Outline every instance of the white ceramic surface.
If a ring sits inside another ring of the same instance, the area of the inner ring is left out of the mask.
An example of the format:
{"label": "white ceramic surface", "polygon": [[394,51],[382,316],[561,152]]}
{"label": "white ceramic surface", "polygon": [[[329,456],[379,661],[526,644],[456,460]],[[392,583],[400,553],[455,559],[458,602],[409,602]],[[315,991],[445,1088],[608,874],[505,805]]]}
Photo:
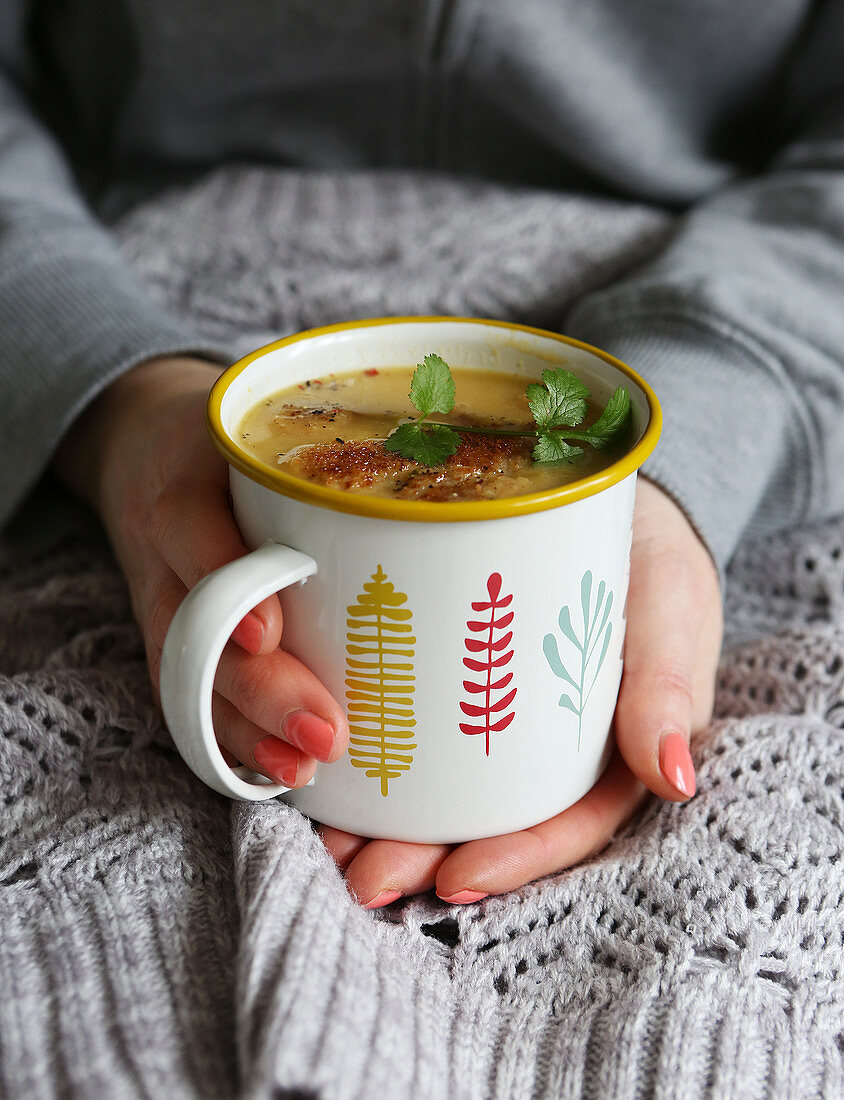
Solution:
{"label": "white ceramic surface", "polygon": [[[182,756],[203,781],[234,798],[260,800],[286,791],[245,771],[228,769],[216,745],[211,722],[212,679],[225,641],[244,613],[271,592],[283,588],[284,646],[311,667],[348,711],[352,735],[349,752],[332,765],[320,765],[311,784],[284,797],[323,823],[371,837],[451,843],[520,829],[549,818],[582,797],[600,775],[611,750],[611,722],[621,674],[635,473],[629,461],[604,487],[589,485],[571,503],[497,518],[436,522],[363,515],[296,500],[232,468],[231,488],[236,518],[252,554],[220,570],[193,588],[174,619],[163,654],[161,688],[165,718]],[[433,350],[456,365],[521,373],[535,379],[552,361],[580,373],[600,401],[621,383],[632,391],[635,436],[640,439],[659,411],[648,390],[596,352],[534,331],[440,318],[341,328],[273,347],[230,372],[220,408],[222,427],[232,438],[244,410],[285,385],[326,373],[414,363]]]}

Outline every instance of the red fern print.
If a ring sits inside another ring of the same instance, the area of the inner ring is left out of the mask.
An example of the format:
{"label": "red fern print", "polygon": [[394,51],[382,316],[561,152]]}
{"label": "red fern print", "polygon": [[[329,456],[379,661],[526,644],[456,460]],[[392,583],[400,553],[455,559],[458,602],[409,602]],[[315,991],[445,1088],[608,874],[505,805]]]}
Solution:
{"label": "red fern print", "polygon": [[[489,734],[505,731],[515,716],[515,710],[502,714],[512,703],[517,691],[516,687],[506,690],[513,677],[512,671],[505,673],[496,679],[498,672],[512,660],[515,651],[508,649],[514,633],[508,629],[514,617],[512,610],[495,617],[512,603],[512,594],[500,598],[502,580],[500,574],[492,573],[487,580],[488,601],[472,602],[472,609],[477,612],[490,612],[487,620],[468,620],[467,625],[469,631],[486,637],[467,637],[464,644],[469,653],[484,654],[484,659],[463,657],[463,664],[473,672],[485,674],[481,682],[463,680],[463,687],[471,696],[483,696],[483,704],[460,702],[462,712],[472,718],[481,719],[481,723],[460,723],[461,732],[468,735],[485,734],[487,757],[490,749]],[[506,692],[493,702],[493,693]]]}

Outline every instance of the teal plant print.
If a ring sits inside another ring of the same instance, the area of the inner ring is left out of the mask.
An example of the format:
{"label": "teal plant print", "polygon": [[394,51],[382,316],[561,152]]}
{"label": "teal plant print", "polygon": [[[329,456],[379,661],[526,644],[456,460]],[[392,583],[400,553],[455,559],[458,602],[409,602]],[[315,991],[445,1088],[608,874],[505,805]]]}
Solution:
{"label": "teal plant print", "polygon": [[583,628],[581,637],[574,629],[568,605],[564,605],[559,613],[558,622],[563,635],[578,653],[567,669],[562,660],[556,637],[549,633],[543,639],[543,652],[554,674],[565,682],[571,689],[560,696],[558,704],[578,717],[578,735],[577,748],[580,749],[583,715],[607,653],[612,635],[611,611],[613,602],[613,594],[602,580],[598,585],[593,604],[593,576],[591,571],[586,571],[581,580],[581,607]]}

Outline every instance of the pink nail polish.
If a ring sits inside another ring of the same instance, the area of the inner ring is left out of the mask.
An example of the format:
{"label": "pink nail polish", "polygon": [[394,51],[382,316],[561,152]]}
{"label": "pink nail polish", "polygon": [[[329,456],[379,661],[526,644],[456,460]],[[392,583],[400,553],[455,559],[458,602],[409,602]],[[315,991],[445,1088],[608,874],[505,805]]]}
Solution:
{"label": "pink nail polish", "polygon": [[298,771],[298,762],[286,767],[282,773],[282,784],[292,788],[296,786]]}
{"label": "pink nail polish", "polygon": [[686,798],[690,798],[695,794],[696,786],[695,772],[693,763],[686,740],[678,733],[672,732],[665,735],[661,741],[659,755],[659,763],[660,769],[666,780]]}
{"label": "pink nail polish", "polygon": [[487,893],[480,892],[469,890],[463,890],[452,895],[441,899],[442,901],[452,904],[468,904],[479,901],[487,897]]}
{"label": "pink nail polish", "polygon": [[[257,742],[252,751],[254,760],[259,770],[274,780],[287,786],[292,786],[295,782],[298,765],[298,755],[295,749],[278,738],[272,735],[268,735]],[[289,782],[291,775],[293,782]]]}
{"label": "pink nail polish", "polygon": [[282,737],[308,755],[323,761],[330,756],[334,742],[334,729],[324,718],[305,710],[296,710],[286,715],[282,722],[281,729]]}
{"label": "pink nail polish", "polygon": [[383,907],[395,901],[403,896],[400,891],[390,890],[381,892],[364,905],[364,908],[371,909]]}
{"label": "pink nail polish", "polygon": [[259,653],[264,638],[265,628],[261,619],[250,611],[240,622],[232,633],[232,637],[241,647],[254,654]]}

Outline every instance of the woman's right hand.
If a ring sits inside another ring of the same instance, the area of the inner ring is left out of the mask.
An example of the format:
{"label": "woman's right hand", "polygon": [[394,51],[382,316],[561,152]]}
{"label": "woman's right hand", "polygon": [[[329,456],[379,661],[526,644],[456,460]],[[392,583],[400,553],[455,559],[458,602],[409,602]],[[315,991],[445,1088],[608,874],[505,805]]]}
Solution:
{"label": "woman's right hand", "polygon": [[[227,465],[209,440],[204,421],[205,402],[220,369],[208,362],[184,357],[149,359],[112,383],[73,424],[52,462],[55,475],[99,512],[129,586],[133,610],[142,632],[156,702],[162,649],[169,624],[188,589],[213,570],[248,552],[235,523],[229,504]],[[283,616],[277,595],[260,602],[240,623],[224,651],[218,669],[213,700],[214,728],[229,763],[239,762],[288,787],[303,786],[313,776],[318,761],[335,761],[347,747],[348,727],[343,710],[314,675],[294,657],[280,649]]]}

